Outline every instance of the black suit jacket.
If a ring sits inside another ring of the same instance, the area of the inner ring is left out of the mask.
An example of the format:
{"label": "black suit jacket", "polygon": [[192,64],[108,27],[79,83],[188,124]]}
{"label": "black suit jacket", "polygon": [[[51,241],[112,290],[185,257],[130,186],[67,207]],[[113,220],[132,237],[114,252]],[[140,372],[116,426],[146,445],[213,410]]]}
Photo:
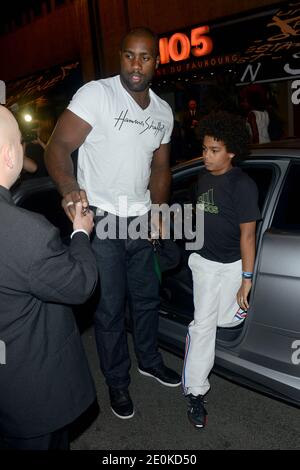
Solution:
{"label": "black suit jacket", "polygon": [[84,302],[92,292],[97,282],[97,267],[88,238],[83,232],[75,234],[68,249],[62,244],[58,230],[42,216],[15,206],[8,190],[0,186],[0,339],[6,343],[6,364],[0,365],[0,434],[17,437],[32,437],[52,432],[70,423],[80,415],[95,399],[95,390],[93,382],[70,304],[79,304]]}
{"label": "black suit jacket", "polygon": [[183,112],[182,125],[186,137],[193,135],[197,135],[198,131],[199,130],[195,128],[197,127],[191,127],[193,126],[193,122],[194,120],[198,121],[198,126],[202,118],[202,114],[197,110],[195,110],[195,115],[192,116],[190,111]]}

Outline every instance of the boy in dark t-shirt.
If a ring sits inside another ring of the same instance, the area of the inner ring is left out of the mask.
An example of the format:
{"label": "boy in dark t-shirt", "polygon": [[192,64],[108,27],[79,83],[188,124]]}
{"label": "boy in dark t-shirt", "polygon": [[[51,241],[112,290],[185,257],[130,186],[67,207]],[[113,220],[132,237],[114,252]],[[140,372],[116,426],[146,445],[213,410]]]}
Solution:
{"label": "boy in dark t-shirt", "polygon": [[204,168],[201,172],[197,186],[197,203],[204,208],[204,242],[201,249],[189,256],[189,266],[192,270],[194,299],[194,319],[189,325],[186,343],[186,349],[182,381],[185,394],[188,400],[188,418],[196,428],[202,428],[206,425],[207,412],[204,406],[204,396],[210,388],[208,376],[214,364],[216,332],[217,326],[227,326],[244,320],[249,305],[247,298],[251,288],[255,255],[255,236],[256,222],[260,217],[257,188],[253,180],[239,168],[231,166],[233,158],[247,156],[249,136],[245,123],[240,117],[223,112],[210,114],[200,122],[200,128],[203,144]]}

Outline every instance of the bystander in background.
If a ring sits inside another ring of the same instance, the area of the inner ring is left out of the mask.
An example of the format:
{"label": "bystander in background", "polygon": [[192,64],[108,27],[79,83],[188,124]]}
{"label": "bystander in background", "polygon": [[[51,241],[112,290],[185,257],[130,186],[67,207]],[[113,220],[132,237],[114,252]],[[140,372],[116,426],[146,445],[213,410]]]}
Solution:
{"label": "bystander in background", "polygon": [[189,159],[198,156],[201,152],[201,145],[199,133],[199,123],[201,118],[201,114],[197,108],[197,103],[195,99],[190,99],[188,102],[188,110],[183,114],[182,123],[183,136],[184,146],[184,155],[185,159]]}

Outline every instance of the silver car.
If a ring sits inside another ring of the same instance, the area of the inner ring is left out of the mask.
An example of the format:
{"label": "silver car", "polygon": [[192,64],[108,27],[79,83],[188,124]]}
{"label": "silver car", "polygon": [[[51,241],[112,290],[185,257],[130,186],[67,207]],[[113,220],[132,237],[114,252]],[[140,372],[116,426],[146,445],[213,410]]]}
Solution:
{"label": "silver car", "polygon": [[[300,141],[287,143],[279,143],[260,146],[252,150],[250,158],[239,164],[257,184],[259,191],[259,201],[262,217],[257,226],[257,253],[255,271],[248,315],[244,323],[232,328],[218,328],[214,371],[229,379],[284,400],[293,404],[300,405],[300,207]],[[187,263],[190,252],[185,250],[185,239],[177,241],[181,251],[181,263],[171,271],[164,273],[161,288],[161,306],[159,330],[159,340],[161,346],[183,356],[187,326],[193,317],[192,279]],[[13,193],[15,202],[20,206],[42,213],[61,230],[62,239],[66,237],[71,230],[70,223],[61,209],[60,198],[49,178],[32,179],[16,186]],[[172,203],[189,204],[193,203],[193,190],[202,164],[199,158],[173,167],[173,176]]]}

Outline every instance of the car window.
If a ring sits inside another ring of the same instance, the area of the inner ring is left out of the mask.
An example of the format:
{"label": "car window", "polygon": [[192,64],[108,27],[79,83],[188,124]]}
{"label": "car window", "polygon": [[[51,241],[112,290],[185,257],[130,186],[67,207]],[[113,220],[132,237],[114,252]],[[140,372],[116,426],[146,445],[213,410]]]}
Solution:
{"label": "car window", "polygon": [[172,182],[171,199],[171,204],[176,203],[182,204],[195,203],[195,196],[194,189],[197,183],[200,173],[198,168],[195,173],[189,174],[181,178],[178,178]]}
{"label": "car window", "polygon": [[300,193],[300,164],[293,163],[290,167],[277,205],[272,224],[272,228],[288,231],[291,230],[300,230],[300,213],[299,209]]}
{"label": "car window", "polygon": [[61,206],[61,197],[57,191],[54,188],[44,189],[40,191],[36,191],[33,193],[26,194],[17,205],[26,209],[43,215],[54,225],[60,230],[61,237],[63,238],[64,242],[68,241],[69,235],[72,231],[72,225],[66,216]]}
{"label": "car window", "polygon": [[247,173],[250,178],[253,179],[257,186],[258,190],[258,205],[261,212],[263,212],[263,210],[267,195],[269,191],[271,184],[275,179],[275,168],[271,165],[264,165],[258,164],[257,166],[254,164],[249,164],[245,163],[244,165],[241,165],[242,170]]}

